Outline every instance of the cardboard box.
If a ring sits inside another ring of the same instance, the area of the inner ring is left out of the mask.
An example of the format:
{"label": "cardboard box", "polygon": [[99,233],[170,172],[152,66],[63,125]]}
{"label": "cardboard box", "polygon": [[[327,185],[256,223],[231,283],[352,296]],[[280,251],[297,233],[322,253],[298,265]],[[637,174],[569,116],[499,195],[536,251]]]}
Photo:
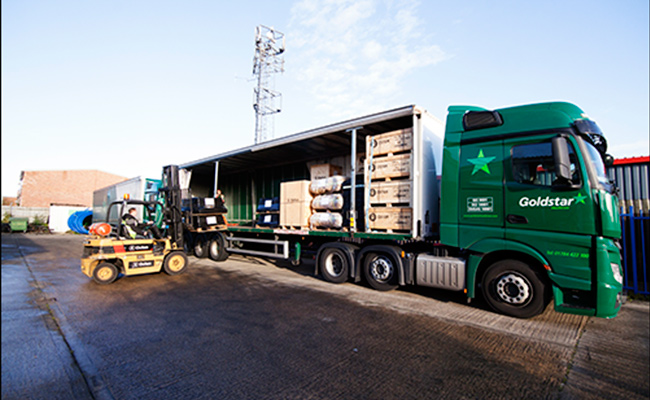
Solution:
{"label": "cardboard box", "polygon": [[305,202],[310,202],[312,198],[309,189],[311,181],[307,180],[300,180],[298,181],[282,182],[280,186],[280,204],[287,204]]}
{"label": "cardboard box", "polygon": [[281,183],[280,190],[280,226],[286,226],[305,227],[309,226],[309,218],[311,214],[311,210],[310,206],[312,197],[309,191],[310,181],[306,180],[286,182]]}
{"label": "cardboard box", "polygon": [[368,170],[371,170],[371,179],[407,177],[411,174],[411,154],[404,154],[402,155],[379,157],[373,157],[372,162],[372,167]]}
{"label": "cardboard box", "polygon": [[371,149],[373,155],[385,155],[385,154],[402,152],[411,150],[413,141],[412,138],[412,127],[404,129],[393,131],[382,134],[366,137],[366,154],[370,154]]}
{"label": "cardboard box", "polygon": [[412,181],[393,181],[391,182],[374,182],[371,184],[371,188],[369,192],[369,200],[371,204],[377,204],[410,203],[412,192]]}
{"label": "cardboard box", "polygon": [[299,203],[281,203],[280,218],[280,225],[287,227],[309,227],[309,218],[311,214],[310,202],[301,202]]}
{"label": "cardboard box", "polygon": [[330,177],[336,175],[342,175],[343,171],[342,167],[337,166],[330,164],[318,164],[310,166],[310,172],[311,180],[321,179]]}
{"label": "cardboard box", "polygon": [[369,209],[368,220],[369,218],[369,229],[395,230],[410,230],[412,223],[411,224],[412,209],[403,207],[374,207]]}

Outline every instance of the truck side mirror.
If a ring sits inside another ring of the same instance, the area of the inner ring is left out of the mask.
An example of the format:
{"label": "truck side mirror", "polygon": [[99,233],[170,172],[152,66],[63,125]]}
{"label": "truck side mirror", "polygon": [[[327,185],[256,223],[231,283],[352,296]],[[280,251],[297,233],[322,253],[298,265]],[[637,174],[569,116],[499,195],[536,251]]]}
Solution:
{"label": "truck side mirror", "polygon": [[606,167],[610,167],[614,165],[614,157],[610,154],[605,154],[603,158],[603,161]]}
{"label": "truck side mirror", "polygon": [[556,177],[562,182],[571,183],[572,173],[571,175],[570,161],[568,151],[567,143],[565,138],[561,136],[558,136],[552,139],[552,147],[554,159]]}

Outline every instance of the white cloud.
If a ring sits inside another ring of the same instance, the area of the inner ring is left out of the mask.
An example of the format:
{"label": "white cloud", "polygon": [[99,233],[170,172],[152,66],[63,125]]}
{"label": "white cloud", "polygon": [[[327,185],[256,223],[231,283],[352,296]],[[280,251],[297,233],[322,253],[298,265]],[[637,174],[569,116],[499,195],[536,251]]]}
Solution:
{"label": "white cloud", "polygon": [[418,2],[410,0],[397,1],[367,0],[301,0],[294,4],[291,11],[292,16],[287,38],[289,49],[285,56],[293,63],[292,71],[296,71],[297,77],[316,102],[319,109],[335,117],[346,117],[374,111],[391,104],[402,93],[402,82],[418,69],[436,64],[450,57],[437,45],[428,41],[421,33],[423,22],[418,16]]}

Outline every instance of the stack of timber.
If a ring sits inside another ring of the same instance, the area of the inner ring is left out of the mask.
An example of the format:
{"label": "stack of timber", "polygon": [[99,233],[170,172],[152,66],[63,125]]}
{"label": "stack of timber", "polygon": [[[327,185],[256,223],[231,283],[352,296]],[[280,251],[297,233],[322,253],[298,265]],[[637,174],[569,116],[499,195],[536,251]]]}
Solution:
{"label": "stack of timber", "polygon": [[411,228],[412,210],[411,203],[413,182],[412,169],[413,128],[407,128],[372,136],[366,136],[365,200],[366,206],[366,230],[394,233],[408,232]]}

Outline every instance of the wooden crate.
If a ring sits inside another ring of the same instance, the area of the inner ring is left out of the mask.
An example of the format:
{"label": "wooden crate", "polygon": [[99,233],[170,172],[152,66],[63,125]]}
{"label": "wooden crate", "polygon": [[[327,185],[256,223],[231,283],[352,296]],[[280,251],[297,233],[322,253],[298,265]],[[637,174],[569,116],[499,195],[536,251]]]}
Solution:
{"label": "wooden crate", "polygon": [[371,149],[373,156],[379,155],[383,155],[402,152],[411,150],[413,141],[412,138],[412,128],[408,128],[372,136],[366,136],[366,145],[367,147],[366,152],[369,156]]}
{"label": "wooden crate", "polygon": [[368,210],[369,229],[394,230],[410,230],[412,223],[412,209],[405,207],[373,207]]}
{"label": "wooden crate", "polygon": [[285,204],[307,202],[311,202],[311,195],[309,191],[309,187],[311,182],[308,180],[297,180],[299,181],[282,182],[280,185],[280,203]]}
{"label": "wooden crate", "polygon": [[369,194],[370,204],[382,204],[405,203],[410,203],[412,192],[412,181],[393,181],[391,182],[372,182]]}
{"label": "wooden crate", "polygon": [[373,179],[407,177],[411,174],[411,154],[402,154],[402,155],[379,157],[373,157],[371,171],[371,179]]}
{"label": "wooden crate", "polygon": [[281,203],[280,208],[280,226],[303,227],[309,227],[309,218],[311,214],[310,202],[301,202],[299,203]]}
{"label": "wooden crate", "polygon": [[310,172],[311,180],[314,180],[326,178],[336,175],[342,175],[343,171],[342,167],[329,164],[319,164],[310,166]]}
{"label": "wooden crate", "polygon": [[280,186],[280,226],[286,226],[305,227],[309,225],[309,218],[311,214],[311,209],[310,205],[312,198],[309,189],[310,181],[306,180],[299,180],[301,181],[283,182]]}

